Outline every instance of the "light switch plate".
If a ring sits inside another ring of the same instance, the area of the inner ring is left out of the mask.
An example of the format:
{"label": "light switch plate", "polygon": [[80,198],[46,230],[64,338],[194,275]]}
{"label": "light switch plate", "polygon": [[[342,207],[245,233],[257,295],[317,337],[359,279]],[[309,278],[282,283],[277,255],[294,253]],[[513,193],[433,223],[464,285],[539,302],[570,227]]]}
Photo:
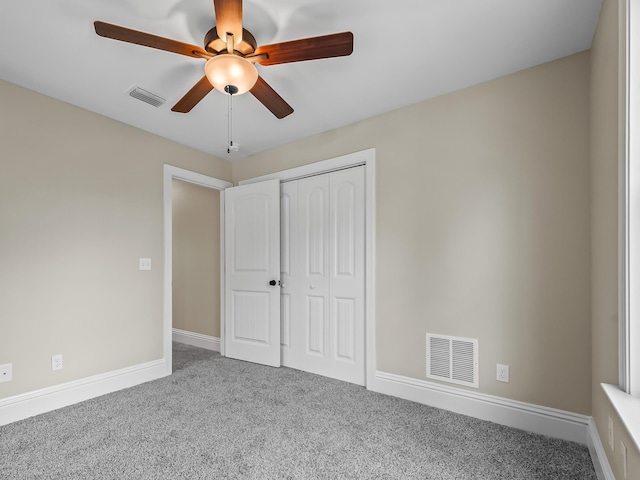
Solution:
{"label": "light switch plate", "polygon": [[140,258],[139,261],[139,270],[151,270],[151,259],[149,258]]}
{"label": "light switch plate", "polygon": [[12,381],[12,364],[11,363],[7,364],[0,365],[0,383],[2,383]]}

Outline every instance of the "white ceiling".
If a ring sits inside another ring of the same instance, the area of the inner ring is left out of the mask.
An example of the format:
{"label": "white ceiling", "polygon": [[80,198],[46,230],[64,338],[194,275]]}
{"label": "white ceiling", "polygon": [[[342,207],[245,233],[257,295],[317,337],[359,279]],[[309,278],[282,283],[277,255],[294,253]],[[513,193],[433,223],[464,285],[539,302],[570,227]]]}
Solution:
{"label": "white ceiling", "polygon": [[[204,61],[96,36],[92,21],[99,20],[202,46],[204,34],[215,24],[212,0],[9,0],[0,2],[0,78],[211,154],[230,159],[241,158],[401,107],[591,48],[601,0],[244,0],[244,27],[255,35],[258,45],[346,31],[354,32],[354,53],[346,57],[259,68],[260,74],[296,111],[280,121],[250,94],[233,98],[233,141],[241,145],[240,151],[227,156],[227,97],[214,90],[188,114],[171,113],[170,109],[203,74]],[[156,109],[125,94],[134,84],[168,99],[166,104]]]}

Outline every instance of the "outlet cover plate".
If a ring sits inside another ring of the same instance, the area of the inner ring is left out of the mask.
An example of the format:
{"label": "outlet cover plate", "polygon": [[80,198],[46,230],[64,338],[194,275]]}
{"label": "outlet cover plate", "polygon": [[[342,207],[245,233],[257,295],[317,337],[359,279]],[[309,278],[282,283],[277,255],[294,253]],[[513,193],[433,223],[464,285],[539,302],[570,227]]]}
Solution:
{"label": "outlet cover plate", "polygon": [[151,258],[139,258],[139,270],[144,270],[148,271],[151,270]]}
{"label": "outlet cover plate", "polygon": [[11,363],[7,364],[0,365],[0,383],[8,382],[12,381],[12,364]]}
{"label": "outlet cover plate", "polygon": [[61,370],[63,367],[63,359],[62,355],[53,355],[51,358],[51,367],[52,371]]}
{"label": "outlet cover plate", "polygon": [[509,381],[509,367],[510,366],[506,365],[497,364],[497,368],[496,379],[499,381],[508,383]]}

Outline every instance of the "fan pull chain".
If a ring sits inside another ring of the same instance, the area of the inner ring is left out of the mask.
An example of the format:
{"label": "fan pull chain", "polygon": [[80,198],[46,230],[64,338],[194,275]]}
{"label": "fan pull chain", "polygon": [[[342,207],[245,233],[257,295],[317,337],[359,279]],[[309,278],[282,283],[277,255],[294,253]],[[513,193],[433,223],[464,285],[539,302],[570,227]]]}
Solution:
{"label": "fan pull chain", "polygon": [[232,132],[232,96],[231,92],[228,96],[229,97],[228,102],[228,144],[227,153],[230,154],[231,152],[231,148],[233,147]]}

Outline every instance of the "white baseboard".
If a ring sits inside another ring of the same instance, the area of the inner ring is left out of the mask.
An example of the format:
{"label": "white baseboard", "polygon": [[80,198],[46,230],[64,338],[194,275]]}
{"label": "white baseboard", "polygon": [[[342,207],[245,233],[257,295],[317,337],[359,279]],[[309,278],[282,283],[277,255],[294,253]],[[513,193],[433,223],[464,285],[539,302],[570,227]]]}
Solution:
{"label": "white baseboard", "polygon": [[172,331],[172,337],[173,341],[213,351],[220,352],[220,338],[206,335],[173,328]]}
{"label": "white baseboard", "polygon": [[116,391],[161,378],[168,375],[164,359],[161,359],[106,373],[18,395],[0,400],[0,425],[4,425],[33,416],[37,415]]}
{"label": "white baseboard", "polygon": [[615,480],[615,475],[614,475],[607,457],[606,452],[599,436],[596,426],[595,421],[591,418],[588,425],[588,446],[597,476],[598,480]]}
{"label": "white baseboard", "polygon": [[367,386],[370,390],[406,399],[420,403],[508,426],[531,432],[580,443],[584,445],[588,444],[588,425],[591,417],[584,415],[469,391],[463,389],[378,371],[375,375],[374,384]]}

